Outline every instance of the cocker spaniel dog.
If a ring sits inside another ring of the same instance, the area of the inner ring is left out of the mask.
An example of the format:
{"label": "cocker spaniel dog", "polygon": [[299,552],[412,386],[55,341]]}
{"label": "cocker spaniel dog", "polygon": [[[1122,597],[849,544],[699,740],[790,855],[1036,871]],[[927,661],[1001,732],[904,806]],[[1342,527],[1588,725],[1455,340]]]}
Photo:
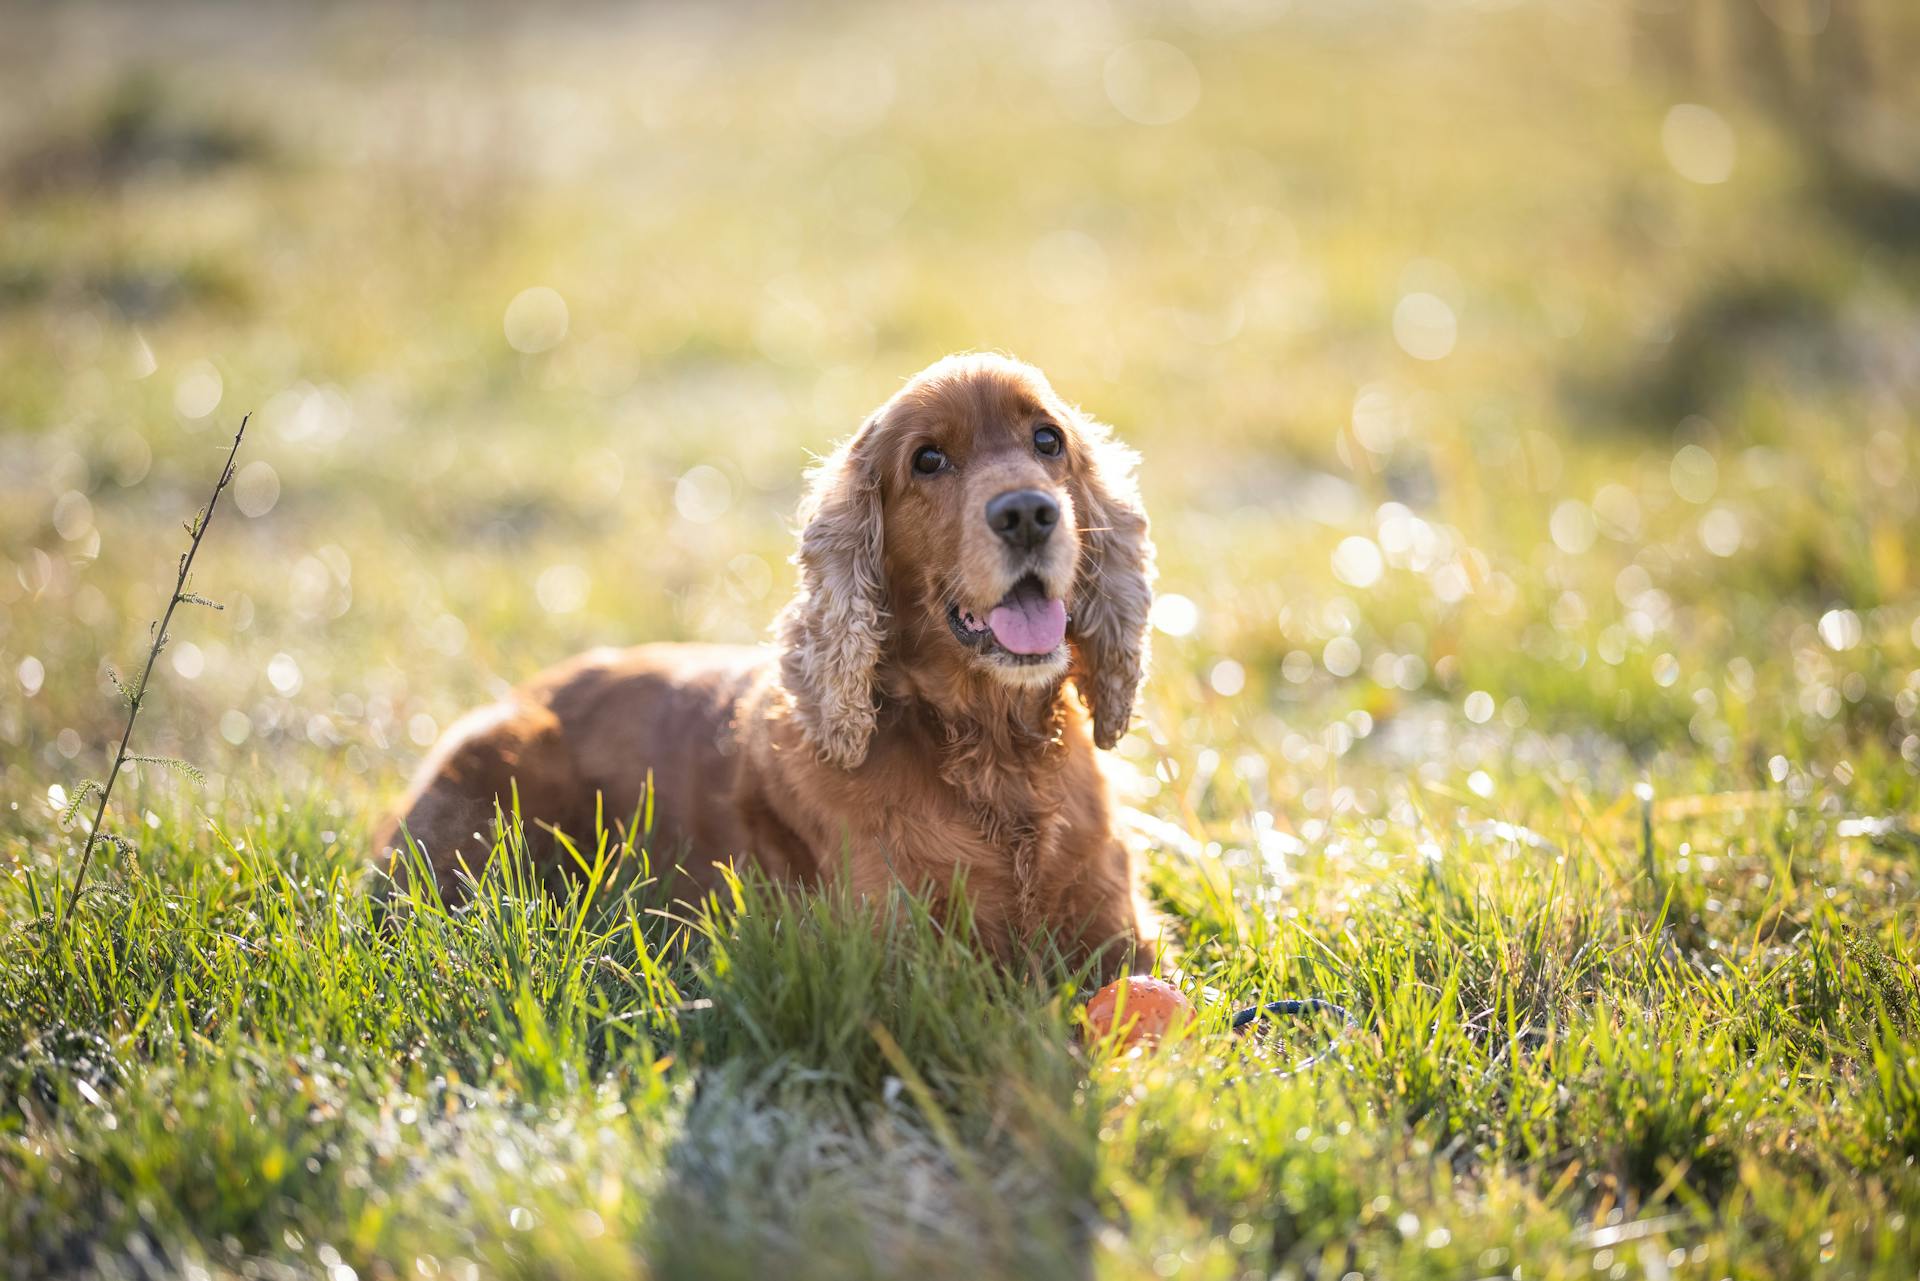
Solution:
{"label": "cocker spaniel dog", "polygon": [[938,900],[963,884],[981,940],[1006,960],[1042,930],[1070,954],[1098,957],[1105,972],[1151,964],[1152,933],[1094,748],[1112,748],[1127,728],[1144,661],[1153,554],[1132,474],[1137,456],[1056,393],[1037,369],[993,354],[948,357],[915,376],[812,473],[801,511],[797,592],[779,617],[772,649],[661,643],[579,655],[453,725],[429,754],[379,845],[388,860],[407,836],[420,846],[450,902],[488,857],[494,808],[516,796],[535,851],[553,870],[564,858],[541,829],[591,838],[598,814],[633,814],[651,776],[655,865],[674,860],[695,894],[716,884],[719,865],[740,861],[798,885],[844,882],[858,895],[883,896],[895,882]]}

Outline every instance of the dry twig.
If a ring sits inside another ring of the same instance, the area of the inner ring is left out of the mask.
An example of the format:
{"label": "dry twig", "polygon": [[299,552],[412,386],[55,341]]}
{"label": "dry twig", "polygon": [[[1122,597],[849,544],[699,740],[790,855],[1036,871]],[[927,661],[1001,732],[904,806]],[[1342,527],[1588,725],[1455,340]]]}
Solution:
{"label": "dry twig", "polygon": [[235,460],[251,416],[243,416],[210,499],[187,529],[191,539],[188,549],[180,556],[176,583],[165,612],[151,630],[152,641],[140,679],[129,689],[115,674],[108,673],[128,705],[128,716],[113,763],[103,782],[89,780],[76,787],[63,818],[71,818],[90,795],[97,795],[98,803],[74,881],[55,925],[52,940],[59,940],[81,894],[96,845],[103,839],[119,845],[125,842],[103,832],[104,817],[117,778],[127,763],[142,762],[166,766],[197,778],[199,773],[189,763],[168,758],[129,755],[128,749],[134,725],[145,698],[154,666],[168,639],[168,627],[177,606],[186,603],[221,609],[220,604],[188,590],[190,571],[220,497],[233,478]]}

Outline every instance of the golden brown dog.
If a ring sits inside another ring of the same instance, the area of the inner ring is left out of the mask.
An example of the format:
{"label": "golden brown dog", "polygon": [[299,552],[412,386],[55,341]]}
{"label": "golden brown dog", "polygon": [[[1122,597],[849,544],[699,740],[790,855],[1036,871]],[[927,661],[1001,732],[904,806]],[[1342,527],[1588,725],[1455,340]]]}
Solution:
{"label": "golden brown dog", "polygon": [[813,472],[801,512],[798,591],[778,619],[774,649],[673,644],[591,652],[540,675],[499,704],[473,713],[449,729],[425,761],[379,847],[389,857],[404,831],[422,846],[449,898],[461,895],[460,868],[484,863],[494,806],[516,790],[525,822],[591,838],[597,814],[630,815],[652,774],[655,863],[677,856],[694,892],[715,884],[718,864],[741,860],[797,884],[844,880],[860,895],[882,895],[893,882],[938,898],[961,874],[983,940],[1003,958],[1043,928],[1072,952],[1101,955],[1105,969],[1149,963],[1150,936],[1093,747],[1111,748],[1126,730],[1143,666],[1153,553],[1132,477],[1135,455],[1057,395],[1036,369],[996,355],[948,357],[916,376]]}

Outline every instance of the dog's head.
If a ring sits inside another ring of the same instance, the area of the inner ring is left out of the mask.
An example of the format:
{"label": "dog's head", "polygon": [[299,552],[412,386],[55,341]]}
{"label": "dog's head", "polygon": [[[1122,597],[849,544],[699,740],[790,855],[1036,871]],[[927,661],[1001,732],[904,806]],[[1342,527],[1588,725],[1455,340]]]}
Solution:
{"label": "dog's head", "polygon": [[848,769],[864,761],[877,710],[876,677],[884,661],[898,680],[939,705],[961,704],[983,688],[1057,690],[1070,671],[1093,716],[1095,741],[1110,748],[1125,731],[1143,669],[1153,552],[1132,476],[1136,455],[1113,439],[1111,431],[1061,400],[1037,369],[997,355],[966,355],[944,359],[916,376],[814,471],[802,510],[799,590],[779,622],[783,678],[804,731],[824,759]]}

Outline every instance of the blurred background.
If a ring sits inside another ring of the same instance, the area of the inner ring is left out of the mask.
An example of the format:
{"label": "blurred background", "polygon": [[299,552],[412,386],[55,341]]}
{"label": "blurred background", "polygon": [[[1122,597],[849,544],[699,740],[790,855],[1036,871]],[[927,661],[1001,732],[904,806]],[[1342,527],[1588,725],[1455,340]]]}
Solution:
{"label": "blurred background", "polygon": [[121,715],[106,671],[136,669],[192,515],[243,412],[254,413],[236,482],[204,549],[194,587],[227,607],[180,617],[137,742],[209,772],[191,805],[319,792],[353,841],[437,732],[465,707],[581,647],[665,638],[758,639],[790,587],[791,516],[804,464],[929,360],[968,347],[1017,353],[1139,448],[1162,561],[1154,675],[1127,756],[1134,801],[1186,828],[1314,834],[1342,815],[1406,817],[1404,778],[1493,814],[1528,787],[1759,788],[1838,795],[1870,773],[1876,803],[1906,804],[1920,765],[1920,458],[1920,11],[1896,0],[1645,0],[1632,4],[1189,0],[1162,4],[8,5],[0,18],[0,822],[40,833],[77,779],[98,773]]}

